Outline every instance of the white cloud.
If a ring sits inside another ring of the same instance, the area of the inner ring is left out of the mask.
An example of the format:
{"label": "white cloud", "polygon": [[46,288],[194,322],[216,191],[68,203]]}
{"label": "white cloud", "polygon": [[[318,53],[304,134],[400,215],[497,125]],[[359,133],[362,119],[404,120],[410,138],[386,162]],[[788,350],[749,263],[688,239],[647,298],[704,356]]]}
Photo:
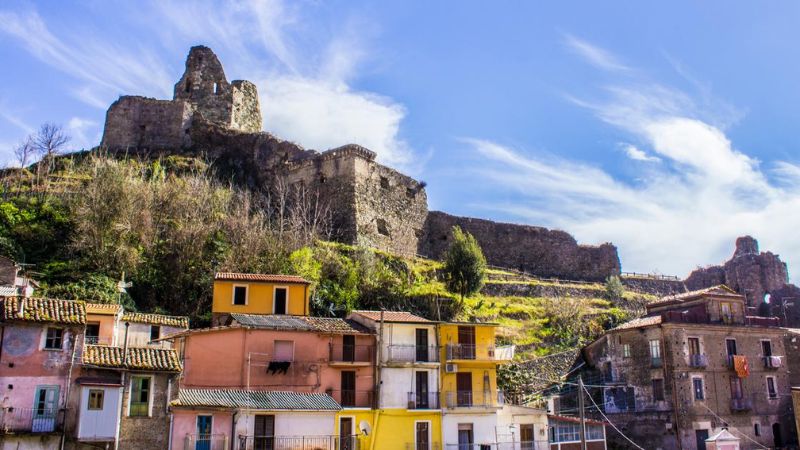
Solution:
{"label": "white cloud", "polygon": [[586,41],[578,38],[570,34],[564,34],[564,41],[565,44],[589,63],[599,68],[610,71],[630,71],[631,69],[619,61],[617,57],[609,52]]}
{"label": "white cloud", "polygon": [[94,135],[92,134],[92,130],[96,129],[97,123],[88,119],[77,117],[72,117],[68,122],[66,126],[66,132],[71,136],[70,148],[76,149],[88,149],[96,146],[100,136]]}
{"label": "white cloud", "polygon": [[800,236],[795,231],[800,225],[800,165],[780,160],[771,170],[762,167],[759,161],[736,148],[721,128],[718,111],[712,103],[697,106],[686,93],[643,80],[629,79],[627,75],[622,84],[606,86],[602,100],[589,101],[567,97],[573,103],[594,111],[598,118],[629,133],[657,154],[652,156],[630,144],[622,147],[628,157],[635,160],[662,162],[643,166],[640,177],[632,181],[620,179],[597,167],[484,140],[466,140],[485,160],[478,172],[522,201],[497,205],[482,205],[487,209],[515,215],[528,222],[542,223],[567,230],[583,242],[613,242],[618,246],[624,269],[640,271],[657,271],[685,276],[698,265],[722,262],[731,256],[736,236],[750,234],[759,239],[762,247],[780,253],[792,268],[800,266]]}
{"label": "white cloud", "polygon": [[662,161],[658,157],[649,155],[649,154],[633,145],[628,144],[623,145],[623,149],[627,156],[631,159],[636,161],[647,162],[658,162]]}

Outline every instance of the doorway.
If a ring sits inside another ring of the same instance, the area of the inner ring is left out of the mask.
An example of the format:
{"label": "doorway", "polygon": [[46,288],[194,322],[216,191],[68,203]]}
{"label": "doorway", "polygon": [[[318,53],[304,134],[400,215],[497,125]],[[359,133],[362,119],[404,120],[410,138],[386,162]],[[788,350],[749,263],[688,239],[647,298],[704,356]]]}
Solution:
{"label": "doorway", "polygon": [[275,446],[274,429],[275,419],[275,415],[256,415],[254,418],[254,450],[274,450]]}
{"label": "doorway", "polygon": [[430,406],[429,398],[428,371],[417,371],[415,374],[416,396],[416,401],[415,408],[420,409],[428,409]]}
{"label": "doorway", "polygon": [[424,421],[416,422],[415,427],[415,450],[430,450],[430,422]]}
{"label": "doorway", "polygon": [[472,406],[473,402],[472,377],[472,372],[459,372],[457,375],[457,399],[456,404],[460,407],[467,407]]}
{"label": "doorway", "polygon": [[706,441],[709,436],[709,432],[706,428],[702,430],[696,430],[696,442],[698,450],[706,450]]}
{"label": "doorway", "polygon": [[341,417],[340,420],[339,432],[340,440],[340,450],[355,450],[355,437],[353,431],[353,417]]}
{"label": "doorway", "polygon": [[522,450],[534,450],[535,446],[534,437],[534,424],[520,424],[520,442]]}
{"label": "doorway", "polygon": [[473,446],[474,437],[473,436],[473,427],[471,423],[467,424],[458,424],[458,450],[472,450]]}
{"label": "doorway", "polygon": [[430,361],[428,350],[428,329],[416,329],[416,362],[426,362]]}
{"label": "doorway", "polygon": [[783,447],[783,442],[781,429],[781,425],[779,423],[775,423],[772,425],[773,439],[774,447],[779,448]]}
{"label": "doorway", "polygon": [[341,371],[341,405],[345,407],[352,407],[356,406],[356,371]]}
{"label": "doorway", "polygon": [[343,345],[342,352],[342,358],[344,362],[355,362],[355,349],[356,351],[355,342],[355,335],[343,335],[342,338]]}
{"label": "doorway", "polygon": [[196,419],[196,437],[195,450],[211,450],[212,426],[213,417],[209,415],[198,415]]}
{"label": "doorway", "polygon": [[59,396],[59,386],[39,386],[36,391],[35,402],[32,421],[32,432],[51,432],[55,430],[55,423],[57,412],[57,407]]}
{"label": "doorway", "polygon": [[274,293],[274,314],[279,315],[283,315],[287,314],[287,288],[277,288],[276,286]]}

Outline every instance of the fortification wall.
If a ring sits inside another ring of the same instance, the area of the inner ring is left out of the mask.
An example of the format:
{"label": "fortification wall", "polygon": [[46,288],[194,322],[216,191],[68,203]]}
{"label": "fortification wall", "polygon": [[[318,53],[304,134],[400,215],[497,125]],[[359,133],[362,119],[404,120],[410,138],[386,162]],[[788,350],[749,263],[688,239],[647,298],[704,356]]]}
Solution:
{"label": "fortification wall", "polygon": [[574,238],[566,232],[525,225],[501,223],[480,219],[453,216],[442,212],[433,211],[428,214],[423,235],[419,243],[419,253],[434,258],[440,258],[449,246],[452,239],[451,228],[456,225],[473,234],[481,246],[489,264],[512,268],[542,277],[552,277],[579,280],[604,281],[609,275],[620,275],[620,264],[616,247],[609,243],[598,246],[590,246],[578,245]]}
{"label": "fortification wall", "polygon": [[107,111],[103,137],[101,145],[111,150],[137,150],[148,151],[158,149],[170,149],[179,148],[188,142],[187,131],[193,109],[189,103],[185,101],[160,100],[137,96],[123,96],[113,103]]}

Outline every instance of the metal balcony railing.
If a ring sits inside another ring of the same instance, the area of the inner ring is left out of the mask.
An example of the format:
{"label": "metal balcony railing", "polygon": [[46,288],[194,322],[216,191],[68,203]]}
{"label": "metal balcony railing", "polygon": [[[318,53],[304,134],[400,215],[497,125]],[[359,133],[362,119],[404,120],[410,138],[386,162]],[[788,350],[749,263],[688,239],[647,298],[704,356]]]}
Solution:
{"label": "metal balcony railing", "polygon": [[782,356],[766,356],[762,358],[764,362],[764,367],[768,369],[778,369],[782,367]]}
{"label": "metal balcony railing", "polygon": [[510,346],[496,347],[493,345],[480,345],[458,344],[447,344],[446,349],[446,354],[447,360],[466,360],[489,361],[509,361],[513,360],[515,351],[515,346]]}
{"label": "metal balcony railing", "polygon": [[51,433],[61,431],[63,427],[64,411],[58,409],[5,407],[0,410],[0,433]]}
{"label": "metal balcony railing", "polygon": [[238,450],[360,450],[359,441],[356,435],[343,437],[335,436],[248,436],[240,435],[238,439]]}
{"label": "metal balcony railing", "polygon": [[441,445],[439,442],[427,443],[427,445],[423,443],[412,442],[408,442],[404,445],[406,450],[441,450]]}
{"label": "metal balcony railing", "polygon": [[708,359],[706,355],[702,354],[689,354],[689,366],[693,368],[703,368],[707,367],[708,363]]}
{"label": "metal balcony railing", "polygon": [[500,407],[505,404],[505,400],[503,392],[494,390],[495,391],[454,391],[446,392],[446,407],[450,409],[461,408],[483,408]]}
{"label": "metal balcony railing", "polygon": [[374,392],[370,390],[366,391],[348,390],[329,390],[325,392],[335,400],[343,407],[351,407],[370,408],[374,406]]}
{"label": "metal balcony railing", "polygon": [[229,450],[229,437],[225,434],[186,434],[184,441],[184,450]]}
{"label": "metal balcony railing", "polygon": [[444,450],[550,450],[551,443],[546,440],[538,440],[534,441],[526,441],[474,444],[462,444],[454,443],[445,445]]}
{"label": "metal balcony railing", "polygon": [[730,407],[732,412],[744,412],[752,410],[752,399],[745,397],[740,398],[732,398],[730,403]]}
{"label": "metal balcony railing", "polygon": [[374,358],[374,346],[370,345],[352,345],[330,344],[329,349],[329,361],[332,363],[371,363]]}
{"label": "metal balcony railing", "polygon": [[663,366],[663,358],[659,357],[651,357],[650,361],[651,363],[651,367],[655,368],[659,368]]}
{"label": "metal balcony railing", "polygon": [[408,392],[408,409],[440,409],[439,400],[439,393],[437,392],[418,393],[414,392]]}
{"label": "metal balcony railing", "polygon": [[416,363],[439,362],[439,346],[395,345],[388,345],[388,363]]}

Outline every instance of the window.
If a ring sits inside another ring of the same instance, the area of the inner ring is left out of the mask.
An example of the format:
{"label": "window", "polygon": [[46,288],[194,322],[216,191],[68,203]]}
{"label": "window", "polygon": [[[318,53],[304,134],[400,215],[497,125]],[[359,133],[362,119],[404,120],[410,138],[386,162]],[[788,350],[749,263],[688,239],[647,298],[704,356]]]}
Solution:
{"label": "window", "polygon": [[390,236],[387,223],[386,220],[380,218],[376,220],[377,230],[379,234],[386,236]]}
{"label": "window", "polygon": [[149,416],[150,410],[151,379],[148,377],[133,376],[131,380],[131,394],[129,416]]}
{"label": "window", "polygon": [[737,354],[737,348],[735,339],[726,339],[726,350],[728,357],[728,365],[732,367],[733,365],[733,356]]}
{"label": "window", "polygon": [[731,377],[730,381],[731,393],[731,399],[741,399],[744,397],[742,384],[742,380],[737,377]]}
{"label": "window", "polygon": [[700,342],[699,338],[688,338],[688,346],[689,354],[692,355],[699,355],[701,354],[700,349]]}
{"label": "window", "polygon": [[103,389],[89,389],[87,410],[103,410],[104,393]]}
{"label": "window", "polygon": [[721,314],[721,320],[725,323],[730,323],[733,321],[732,306],[731,302],[720,302]]}
{"label": "window", "polygon": [[560,423],[557,427],[557,442],[571,442],[580,440],[580,429],[579,424],[575,423]]}
{"label": "window", "polygon": [[629,358],[631,357],[631,353],[630,344],[623,344],[623,348],[622,346],[623,352],[622,351],[624,359],[625,358]]}
{"label": "window", "polygon": [[768,398],[772,399],[776,399],[778,396],[776,388],[775,379],[775,378],[771,376],[767,376],[769,377],[766,377]]}
{"label": "window", "polygon": [[287,305],[288,289],[284,287],[276,287],[274,291],[274,296],[273,313],[282,315],[287,314]]}
{"label": "window", "polygon": [[693,392],[695,401],[700,401],[704,400],[704,396],[703,379],[701,378],[693,378],[692,380]]}
{"label": "window", "polygon": [[50,350],[61,350],[62,346],[63,330],[58,328],[47,328],[46,332],[46,336],[44,348]]}
{"label": "window", "polygon": [[761,342],[762,350],[762,354],[764,357],[768,357],[772,356],[771,341],[767,340],[762,340]]}
{"label": "window", "polygon": [[754,435],[757,437],[761,436],[760,425],[759,423],[755,423],[754,426]]}
{"label": "window", "polygon": [[380,184],[381,188],[388,189],[390,188],[390,183],[388,178],[383,176],[381,176],[380,179]]}
{"label": "window", "polygon": [[649,345],[652,366],[656,367],[660,367],[662,364],[660,342],[660,340],[650,340]]}
{"label": "window", "polygon": [[604,436],[604,431],[602,426],[594,425],[586,425],[586,440],[602,440]]}
{"label": "window", "polygon": [[654,402],[664,401],[665,397],[664,396],[664,379],[652,379],[653,393],[653,398]]}
{"label": "window", "polygon": [[247,305],[247,286],[234,286],[233,291],[233,305]]}
{"label": "window", "polygon": [[100,324],[98,323],[88,323],[86,327],[85,336],[85,342],[88,344],[96,344],[99,342],[99,338]]}
{"label": "window", "polygon": [[293,355],[294,345],[293,341],[285,340],[274,340],[274,356],[272,360],[282,362],[289,362],[293,361]]}
{"label": "window", "polygon": [[152,341],[160,338],[160,326],[155,325],[151,325],[150,330],[150,340]]}

